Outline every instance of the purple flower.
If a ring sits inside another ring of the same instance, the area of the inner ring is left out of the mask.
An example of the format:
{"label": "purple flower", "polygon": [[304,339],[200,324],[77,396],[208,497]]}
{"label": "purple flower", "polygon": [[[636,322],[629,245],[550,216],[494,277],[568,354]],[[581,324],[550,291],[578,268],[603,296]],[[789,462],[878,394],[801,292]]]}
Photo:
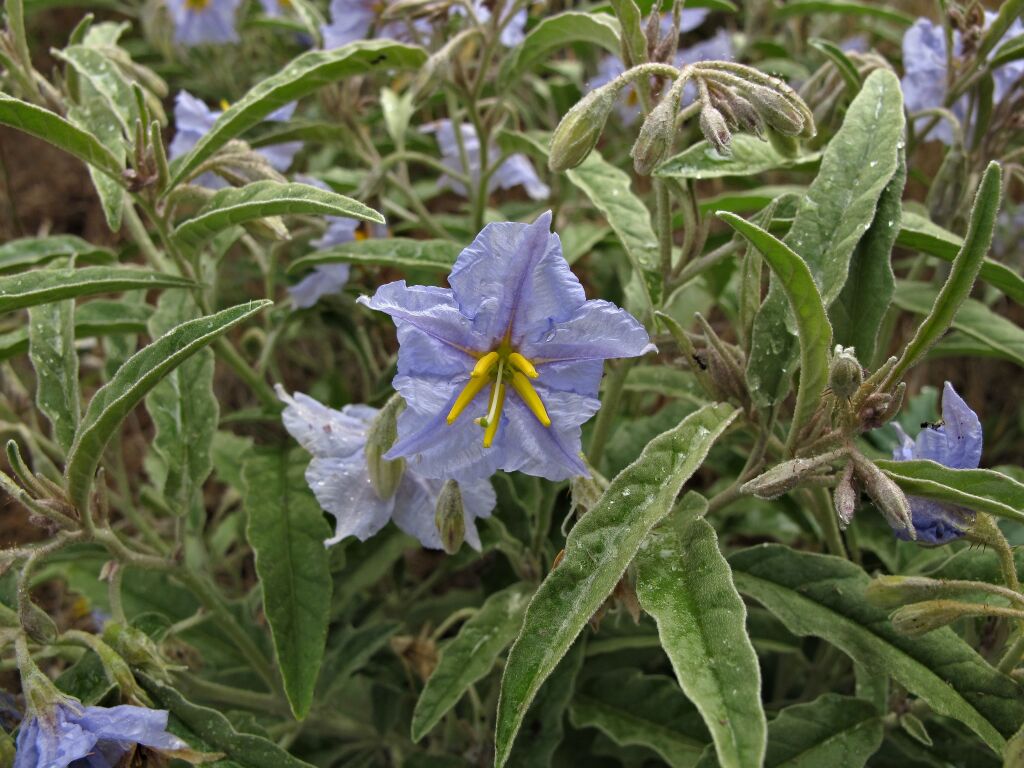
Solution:
{"label": "purple flower", "polygon": [[287,10],[291,8],[291,0],[259,0],[267,16],[275,18],[284,15]]}
{"label": "purple flower", "polygon": [[314,306],[323,296],[340,293],[348,281],[350,273],[350,265],[343,263],[337,264],[324,264],[318,265],[298,282],[287,289],[295,308],[304,309]]}
{"label": "purple flower", "polygon": [[235,26],[235,15],[241,0],[167,0],[167,7],[175,28],[175,42],[188,46],[193,46],[205,43],[229,43],[238,41],[238,36]]}
{"label": "purple flower", "polygon": [[[525,29],[527,22],[527,10],[523,8],[511,15],[506,15],[501,21],[501,32],[498,40],[506,47],[512,47],[521,43],[525,40]],[[473,10],[477,20],[481,24],[485,24],[491,19],[492,13],[483,0],[473,0]],[[449,16],[467,17],[467,12],[465,6],[454,4],[449,9]]]}
{"label": "purple flower", "polygon": [[18,737],[14,768],[114,768],[133,745],[139,745],[162,750],[180,750],[189,748],[186,743],[166,731],[168,712],[126,705],[109,708],[83,705],[73,699],[65,699],[44,713],[30,714],[22,723]]}
{"label": "purple flower", "polygon": [[400,345],[397,374],[392,384],[408,404],[398,421],[398,440],[384,458],[407,458],[409,468],[423,476],[461,480],[487,478],[497,470],[520,471],[554,480],[589,474],[581,459],[581,425],[599,409],[598,391],[605,359],[638,356],[654,349],[646,330],[631,314],[605,301],[588,301],[579,282],[564,259],[558,236],[550,233],[550,211],[530,225],[509,222],[488,224],[459,256],[449,278],[450,288],[411,286],[400,280],[380,287],[373,297],[360,297],[360,303],[393,316]]}
{"label": "purple flower", "polygon": [[[456,172],[466,174],[475,182],[479,181],[481,170],[480,143],[474,127],[467,123],[459,124],[462,142],[469,168],[465,168],[453,124],[446,118],[421,128],[422,132],[436,134],[444,165]],[[546,200],[550,193],[549,187],[540,180],[531,162],[523,154],[516,154],[507,158],[497,170],[492,173],[488,183],[488,193],[498,189],[506,190],[518,186],[523,186],[531,200]],[[440,181],[441,187],[447,187],[464,196],[468,193],[460,181],[444,176]],[[496,145],[489,145],[488,158],[495,159],[501,155]]]}
{"label": "purple flower", "polygon": [[[982,428],[977,415],[956,392],[950,383],[946,382],[943,390],[942,407],[943,423],[935,428],[927,427],[921,430],[914,442],[898,424],[894,423],[901,444],[893,451],[893,460],[900,461],[920,459],[931,460],[950,468],[971,469],[979,467],[983,441]],[[908,497],[918,541],[937,545],[946,543],[962,536],[973,521],[975,513],[961,507],[918,497]],[[897,531],[897,536],[906,539],[905,531]]]}
{"label": "purple flower", "polygon": [[430,36],[432,28],[428,19],[415,19],[411,23],[404,20],[397,20],[379,26],[371,36],[371,30],[387,3],[380,0],[331,0],[329,7],[331,22],[321,27],[324,49],[328,50],[371,37],[388,38],[415,43],[415,36]]}
{"label": "purple flower", "polygon": [[[401,530],[415,537],[427,548],[443,549],[435,521],[435,506],[444,481],[423,477],[408,466],[392,498],[381,499],[370,480],[364,451],[369,429],[378,411],[366,405],[347,405],[340,411],[329,408],[301,393],[290,396],[278,385],[278,395],[286,405],[283,415],[285,428],[313,457],[306,471],[306,479],[321,507],[337,519],[335,535],[324,542],[329,546],[351,535],[364,541],[378,532],[392,519]],[[496,496],[488,480],[460,483],[464,507],[465,537],[470,546],[479,551],[481,547],[475,519],[489,516],[496,503]]]}

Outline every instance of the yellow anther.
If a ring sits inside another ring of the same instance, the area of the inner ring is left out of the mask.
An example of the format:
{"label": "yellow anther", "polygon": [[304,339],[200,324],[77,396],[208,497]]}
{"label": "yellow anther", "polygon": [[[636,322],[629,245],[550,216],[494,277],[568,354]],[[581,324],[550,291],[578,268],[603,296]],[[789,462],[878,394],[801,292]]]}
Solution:
{"label": "yellow anther", "polygon": [[483,447],[487,448],[491,447],[499,426],[502,414],[505,395],[505,385],[503,381],[499,381],[496,385],[496,391],[493,396],[497,399],[493,403],[487,418],[487,424],[485,430],[483,442]]}
{"label": "yellow anther", "polygon": [[[222,98],[219,102],[219,105],[222,111],[227,111],[230,106],[230,102],[226,99]],[[206,4],[206,0],[202,0],[204,5]]]}
{"label": "yellow anther", "polygon": [[499,357],[498,352],[491,351],[480,358],[475,365],[471,373],[471,377],[481,377],[486,376],[498,361]]}
{"label": "yellow anther", "polygon": [[483,376],[472,376],[469,380],[453,405],[447,417],[447,423],[452,424],[479,393],[487,383],[488,379]]}
{"label": "yellow anther", "polygon": [[543,426],[548,427],[552,424],[541,399],[529,380],[517,370],[512,372],[512,378],[511,382],[513,387],[523,401]]}
{"label": "yellow anther", "polygon": [[520,371],[528,377],[534,379],[538,378],[538,373],[532,363],[518,352],[512,352],[509,356],[509,361],[512,366]]}

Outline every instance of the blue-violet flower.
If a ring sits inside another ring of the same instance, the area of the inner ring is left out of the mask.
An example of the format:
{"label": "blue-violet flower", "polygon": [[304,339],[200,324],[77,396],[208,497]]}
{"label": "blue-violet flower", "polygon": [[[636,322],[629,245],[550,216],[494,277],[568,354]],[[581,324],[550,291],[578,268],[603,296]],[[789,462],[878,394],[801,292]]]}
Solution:
{"label": "blue-violet flower", "polygon": [[239,39],[235,24],[235,15],[241,0],[167,0],[168,11],[175,28],[174,38],[177,43],[188,46],[193,46],[205,43],[218,44],[235,42]]}

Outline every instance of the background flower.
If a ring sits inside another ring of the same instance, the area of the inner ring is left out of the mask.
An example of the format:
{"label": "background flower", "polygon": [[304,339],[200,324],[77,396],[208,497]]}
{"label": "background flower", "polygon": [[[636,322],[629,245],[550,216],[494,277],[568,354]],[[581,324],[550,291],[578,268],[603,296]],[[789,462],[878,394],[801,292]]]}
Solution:
{"label": "background flower", "polygon": [[207,43],[215,44],[237,42],[238,36],[235,24],[235,15],[241,0],[167,0],[167,8],[175,28],[174,40],[180,44],[191,46]]}

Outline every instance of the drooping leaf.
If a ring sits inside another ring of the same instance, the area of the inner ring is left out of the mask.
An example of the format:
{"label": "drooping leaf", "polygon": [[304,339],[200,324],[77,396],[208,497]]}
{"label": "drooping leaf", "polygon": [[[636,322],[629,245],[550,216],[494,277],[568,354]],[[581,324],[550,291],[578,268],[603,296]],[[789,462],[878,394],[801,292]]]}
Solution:
{"label": "drooping leaf", "polygon": [[575,43],[585,43],[598,46],[616,57],[621,54],[620,28],[616,20],[603,14],[568,11],[557,15],[544,17],[527,35],[523,42],[510,51],[503,63],[499,81],[510,87],[513,82],[542,63],[556,50]]}
{"label": "drooping leaf", "polygon": [[863,15],[872,16],[904,26],[908,26],[914,22],[914,17],[883,5],[851,0],[791,0],[774,11],[778,19],[804,15],[815,15],[825,13],[834,13],[850,15]]}
{"label": "drooping leaf", "polygon": [[74,257],[76,264],[108,264],[116,261],[117,257],[114,252],[104,247],[94,245],[74,235],[53,235],[44,237],[29,237],[12,240],[0,246],[0,273],[18,271],[31,267],[42,265],[62,257]]}
{"label": "drooping leaf", "polygon": [[668,520],[648,537],[637,556],[636,592],[642,608],[656,619],[662,644],[670,660],[681,687],[700,712],[712,736],[720,764],[726,768],[754,768],[761,765],[765,749],[766,719],[761,703],[761,679],[757,657],[746,630],[746,609],[733,584],[730,567],[720,552],[714,528],[701,515],[707,510],[707,500],[693,491],[682,500]]}
{"label": "drooping leaf", "polygon": [[503,676],[496,726],[496,765],[500,768],[508,758],[512,743],[534,696],[590,618],[614,588],[650,530],[667,515],[684,483],[698,469],[714,442],[738,414],[730,405],[708,405],[687,416],[680,424],[652,440],[634,462],[615,477],[597,505],[578,522],[568,536],[562,561],[546,578],[529,604],[521,633],[510,651]]}
{"label": "drooping leaf", "polygon": [[680,179],[703,179],[754,176],[771,170],[810,166],[821,158],[821,151],[808,152],[792,157],[784,156],[770,143],[748,134],[738,133],[732,138],[730,155],[721,155],[705,141],[699,142],[660,164],[653,175],[660,177]]}
{"label": "drooping leaf", "polygon": [[29,354],[36,376],[36,404],[50,422],[55,440],[66,453],[72,444],[81,414],[78,377],[78,355],[74,345],[75,337],[75,308],[73,298],[34,306],[29,311]]}
{"label": "drooping leaf", "polygon": [[40,269],[8,276],[0,277],[0,313],[80,296],[131,290],[149,290],[159,288],[183,288],[193,286],[192,282],[184,278],[135,268],[94,266],[77,269]]}
{"label": "drooping leaf", "polygon": [[85,509],[95,473],[106,445],[127,415],[164,376],[197,351],[204,348],[222,334],[272,303],[268,301],[254,301],[182,324],[133,355],[120,367],[110,381],[96,392],[86,410],[69,453],[65,473],[65,483],[70,501],[79,509]]}
{"label": "drooping leaf", "polygon": [[456,637],[442,647],[439,662],[420,695],[412,719],[412,740],[418,742],[438,724],[442,718],[458,701],[470,686],[492,671],[497,658],[514,639],[519,631],[529,598],[529,587],[524,584],[517,584],[491,595],[476,613],[462,627]]}
{"label": "drooping leaf", "polygon": [[321,264],[345,263],[388,267],[398,269],[430,269],[448,273],[462,249],[461,245],[444,240],[419,240],[408,238],[388,238],[354,241],[324,250],[298,260],[289,265],[288,272],[294,274]]}

